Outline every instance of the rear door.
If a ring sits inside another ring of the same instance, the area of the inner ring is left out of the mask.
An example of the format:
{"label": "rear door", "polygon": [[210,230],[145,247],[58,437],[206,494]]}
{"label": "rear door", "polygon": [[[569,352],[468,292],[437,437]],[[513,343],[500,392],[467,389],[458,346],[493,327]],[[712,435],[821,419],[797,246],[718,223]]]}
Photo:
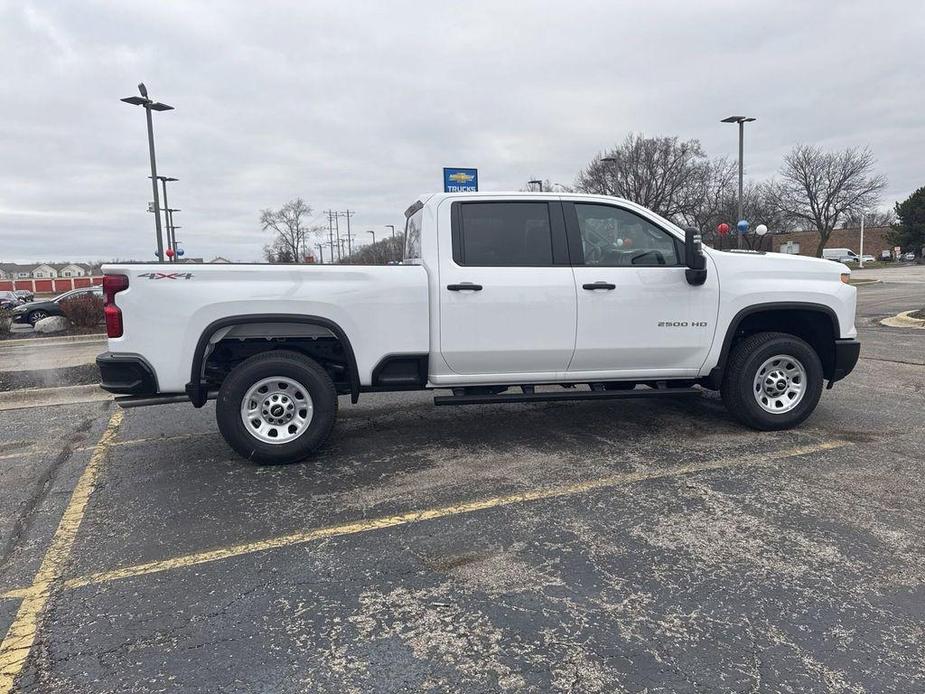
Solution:
{"label": "rear door", "polygon": [[491,199],[468,201],[451,200],[449,214],[441,214],[439,295],[440,299],[440,349],[447,366],[457,374],[554,374],[566,371],[574,349],[576,322],[576,290],[569,259],[561,203],[526,197],[522,199],[506,200]]}
{"label": "rear door", "polygon": [[629,375],[657,377],[689,376],[697,373],[711,346],[718,303],[718,284],[713,271],[703,286],[692,286],[686,282],[683,244],[677,237],[638,211],[611,203],[563,202],[573,257],[578,306],[576,346],[569,372],[607,372],[616,377]]}

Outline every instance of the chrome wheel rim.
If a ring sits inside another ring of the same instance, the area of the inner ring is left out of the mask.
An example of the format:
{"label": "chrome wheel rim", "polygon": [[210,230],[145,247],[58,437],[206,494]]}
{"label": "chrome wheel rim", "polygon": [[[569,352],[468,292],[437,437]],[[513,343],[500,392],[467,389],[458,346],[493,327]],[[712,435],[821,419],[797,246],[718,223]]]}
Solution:
{"label": "chrome wheel rim", "polygon": [[295,380],[280,375],[260,380],[248,389],[241,403],[241,417],[247,431],[254,437],[263,442],[276,445],[288,443],[296,439],[308,429],[313,417],[313,403],[307,389]]}
{"label": "chrome wheel rim", "polygon": [[805,368],[800,361],[789,355],[778,355],[768,359],[758,368],[753,383],[753,394],[758,405],[765,411],[772,414],[783,414],[793,409],[801,402],[807,387],[807,376]]}
{"label": "chrome wheel rim", "polygon": [[47,317],[47,313],[42,311],[36,311],[29,315],[29,320],[32,325],[43,319]]}

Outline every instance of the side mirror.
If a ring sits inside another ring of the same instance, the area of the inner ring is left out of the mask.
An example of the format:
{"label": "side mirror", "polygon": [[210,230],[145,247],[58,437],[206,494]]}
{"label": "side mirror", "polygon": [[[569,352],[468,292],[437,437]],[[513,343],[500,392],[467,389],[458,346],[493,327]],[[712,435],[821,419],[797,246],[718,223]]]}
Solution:
{"label": "side mirror", "polygon": [[686,278],[688,283],[695,286],[702,285],[706,280],[707,275],[706,264],[706,258],[702,250],[702,239],[699,230],[692,228],[687,228],[685,236],[685,256],[688,269],[686,271]]}

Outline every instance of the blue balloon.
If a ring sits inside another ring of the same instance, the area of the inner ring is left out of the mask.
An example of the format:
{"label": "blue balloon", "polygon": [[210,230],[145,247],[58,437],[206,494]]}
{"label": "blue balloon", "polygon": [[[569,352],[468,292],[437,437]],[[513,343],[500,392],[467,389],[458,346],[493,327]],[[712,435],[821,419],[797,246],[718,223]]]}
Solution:
{"label": "blue balloon", "polygon": [[737,224],[737,228],[740,233],[744,234],[748,231],[749,227],[749,221],[742,219]]}
{"label": "blue balloon", "polygon": [[178,256],[183,256],[184,254],[184,250],[181,248],[176,251]]}

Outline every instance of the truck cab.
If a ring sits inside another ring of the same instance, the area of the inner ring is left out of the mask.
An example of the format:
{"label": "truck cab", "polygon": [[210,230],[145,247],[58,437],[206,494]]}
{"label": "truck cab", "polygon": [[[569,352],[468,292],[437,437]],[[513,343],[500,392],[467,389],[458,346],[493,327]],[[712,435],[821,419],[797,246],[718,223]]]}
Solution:
{"label": "truck cab", "polygon": [[856,290],[847,283],[850,270],[837,262],[771,253],[718,251],[703,246],[696,230],[684,230],[633,202],[605,196],[543,193],[452,193],[423,196],[406,210],[405,259],[397,266],[327,266],[183,265],[183,273],[165,272],[165,265],[105,265],[107,314],[120,314],[106,353],[99,358],[104,388],[120,394],[123,407],[189,399],[196,407],[215,397],[219,428],[236,451],[259,462],[292,462],[317,451],[332,428],[340,394],[355,401],[368,390],[446,389],[434,399],[438,405],[604,398],[696,397],[706,389],[719,389],[733,417],[757,429],[794,427],[811,414],[827,381],[830,386],[852,370],[859,352],[854,321]]}

